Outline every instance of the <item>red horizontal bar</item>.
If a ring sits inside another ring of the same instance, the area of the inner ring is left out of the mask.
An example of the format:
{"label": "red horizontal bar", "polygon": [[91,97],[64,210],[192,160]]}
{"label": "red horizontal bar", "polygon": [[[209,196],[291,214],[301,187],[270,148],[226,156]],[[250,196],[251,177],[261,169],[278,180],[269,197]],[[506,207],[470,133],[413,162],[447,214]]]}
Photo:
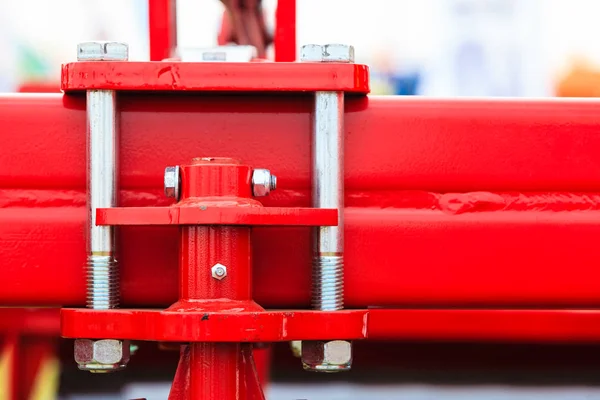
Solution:
{"label": "red horizontal bar", "polygon": [[488,309],[474,310],[459,309],[455,310],[397,310],[371,309],[368,316],[368,338],[375,340],[412,340],[437,341],[441,340],[478,341],[548,342],[555,343],[579,342],[594,343],[600,342],[600,310],[492,310]]}
{"label": "red horizontal bar", "polygon": [[[600,101],[559,99],[539,100],[449,100],[388,96],[346,99],[345,129],[346,133],[345,180],[347,192],[363,206],[404,206],[395,197],[393,191],[403,190],[448,193],[482,191],[503,192],[600,192],[600,163],[595,162],[600,146]],[[121,184],[124,189],[161,189],[164,166],[187,162],[194,157],[220,155],[239,159],[250,165],[268,168],[279,177],[278,191],[290,189],[287,206],[310,206],[309,201],[297,197],[297,191],[310,189],[310,117],[312,100],[308,97],[278,96],[173,95],[169,96],[124,95],[120,97],[121,121]],[[85,190],[85,96],[35,95],[0,95],[0,166],[0,187],[38,189],[48,188]],[[281,201],[266,201],[269,206],[282,206]],[[26,204],[37,203],[36,195]],[[37,118],[30,118],[33,109]]]}
{"label": "red horizontal bar", "polygon": [[222,207],[206,206],[202,208],[199,204],[195,207],[119,207],[104,209],[97,209],[96,225],[247,225],[270,226],[337,226],[337,209],[322,209],[279,207]]}
{"label": "red horizontal bar", "polygon": [[123,62],[111,61],[101,62],[71,62],[62,66],[61,89],[66,92],[78,91],[90,89],[107,89],[125,91],[212,91],[239,92],[274,92],[337,91],[365,94],[369,93],[369,73],[367,65],[340,63],[289,63],[279,62],[275,63],[263,62],[252,63],[212,62],[207,63],[181,62]]}
{"label": "red horizontal bar", "polygon": [[114,310],[62,309],[62,336],[71,338],[84,337],[164,341],[270,341],[336,339],[448,341],[507,342],[582,343],[600,343],[600,310],[549,309],[545,310],[519,309],[388,309],[346,310],[339,312],[293,311],[279,311],[232,313],[178,313],[156,310]]}
{"label": "red horizontal bar", "polygon": [[[600,233],[600,163],[596,162],[600,147],[600,102],[596,100],[450,100],[384,97],[348,98],[346,102],[346,250],[345,297],[349,307],[420,305],[443,307],[465,306],[600,307],[600,250],[596,239]],[[4,95],[0,99],[0,264],[4,267],[0,287],[0,305],[85,304],[85,127],[84,96],[34,95]],[[161,189],[164,168],[202,155],[235,157],[254,167],[268,168],[278,176],[279,189],[263,200],[266,206],[301,207],[310,206],[309,143],[311,100],[306,96],[148,96],[121,95],[121,206],[168,206]],[[122,293],[124,306],[150,305],[165,306],[176,300],[177,229],[173,227],[121,227],[120,234]],[[257,302],[265,307],[305,307],[309,305],[310,257],[309,229],[258,228],[254,232],[254,291]]]}
{"label": "red horizontal bar", "polygon": [[61,309],[61,336],[72,338],[103,338],[187,342],[193,341],[210,342],[267,342],[296,340],[361,339],[366,338],[367,310],[347,310],[332,312],[308,311],[304,310],[286,311],[242,312],[229,311],[215,312],[176,312],[160,310],[147,310],[141,309],[115,310]]}

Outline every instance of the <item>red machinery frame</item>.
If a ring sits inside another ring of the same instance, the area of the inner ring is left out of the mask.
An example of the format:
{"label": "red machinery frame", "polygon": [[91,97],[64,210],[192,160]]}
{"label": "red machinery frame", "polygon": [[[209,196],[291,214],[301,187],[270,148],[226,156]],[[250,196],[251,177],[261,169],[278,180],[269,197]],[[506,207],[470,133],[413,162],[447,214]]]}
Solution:
{"label": "red machinery frame", "polygon": [[[121,138],[121,203],[128,208],[99,210],[97,224],[144,224],[205,223],[246,224],[274,220],[280,207],[307,207],[309,202],[308,133],[310,129],[311,98],[305,91],[347,90],[345,115],[347,144],[346,165],[346,306],[359,309],[329,313],[310,311],[260,311],[264,324],[251,335],[239,336],[256,314],[214,315],[201,335],[189,336],[157,334],[156,326],[172,326],[173,314],[146,310],[130,311],[64,310],[62,334],[76,337],[246,342],[328,338],[404,340],[409,339],[562,342],[598,342],[600,337],[600,288],[595,267],[599,254],[595,239],[600,230],[600,163],[595,162],[600,142],[600,102],[575,100],[438,100],[360,96],[369,90],[366,67],[348,64],[296,64],[202,65],[170,63],[78,63],[63,67],[63,88],[68,95],[8,95],[0,97],[0,126],[5,127],[1,153],[0,261],[5,266],[0,288],[0,303],[7,305],[83,305],[84,297],[85,153],[85,100],[77,91],[93,88],[120,90]],[[170,208],[160,193],[162,167],[197,156],[198,151],[243,159],[249,164],[267,165],[280,176],[280,189],[264,203],[273,211],[249,213],[204,213]],[[177,250],[177,232],[170,227],[126,226],[121,230],[122,296],[124,307],[165,306],[176,301],[178,283],[174,273]],[[310,282],[309,237],[304,229],[257,228],[254,243],[254,300],[268,308],[307,308]],[[321,215],[286,214],[295,224],[334,223],[323,209]],[[188,370],[196,358],[183,350],[180,369]],[[190,315],[177,323],[196,326],[204,315]],[[249,348],[243,347],[241,365],[251,365]]]}

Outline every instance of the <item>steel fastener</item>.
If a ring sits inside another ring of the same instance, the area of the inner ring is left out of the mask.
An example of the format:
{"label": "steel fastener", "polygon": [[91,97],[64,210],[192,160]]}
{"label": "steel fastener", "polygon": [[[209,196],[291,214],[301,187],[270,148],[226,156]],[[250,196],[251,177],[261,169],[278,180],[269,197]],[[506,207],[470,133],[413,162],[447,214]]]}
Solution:
{"label": "steel fastener", "polygon": [[355,58],[354,55],[354,47],[350,45],[340,44],[328,44],[324,45],[310,44],[301,47],[301,61],[306,62],[328,62],[349,63],[353,63]]}
{"label": "steel fastener", "polygon": [[269,195],[270,191],[275,190],[277,185],[277,179],[275,175],[271,175],[270,170],[266,169],[254,169],[252,176],[252,184],[253,196],[260,197]]}
{"label": "steel fastener", "polygon": [[227,276],[227,270],[225,266],[219,263],[216,263],[211,269],[211,271],[212,277],[218,280],[221,280]]}
{"label": "steel fastener", "polygon": [[338,372],[350,369],[352,361],[352,347],[351,342],[343,340],[335,340],[331,341],[303,341],[301,349],[303,366],[306,370],[318,372]]}
{"label": "steel fastener", "polygon": [[180,170],[179,166],[170,166],[165,168],[164,179],[164,192],[167,197],[173,198],[177,201],[179,200],[180,192]]}
{"label": "steel fastener", "polygon": [[93,373],[102,373],[116,371],[124,368],[128,362],[130,357],[130,344],[128,340],[124,340],[104,339],[100,340],[82,339],[76,339],[74,346],[75,359],[78,364],[79,369],[89,371]]}
{"label": "steel fastener", "polygon": [[128,61],[128,46],[126,43],[106,41],[93,41],[91,42],[85,42],[77,44],[77,61]]}

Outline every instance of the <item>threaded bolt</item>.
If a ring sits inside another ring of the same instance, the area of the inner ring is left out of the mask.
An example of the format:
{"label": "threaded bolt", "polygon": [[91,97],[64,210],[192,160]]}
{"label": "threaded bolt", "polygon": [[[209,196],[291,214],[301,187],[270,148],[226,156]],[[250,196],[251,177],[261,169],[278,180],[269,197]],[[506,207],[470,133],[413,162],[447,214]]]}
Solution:
{"label": "threaded bolt", "polygon": [[117,263],[113,256],[109,256],[89,255],[87,261],[87,307],[94,309],[110,309],[117,308],[119,304],[120,293],[119,282],[119,272]]}
{"label": "threaded bolt", "polygon": [[324,311],[333,311],[343,309],[344,295],[343,268],[343,256],[322,256],[316,255],[313,260],[312,291],[312,305],[314,309]]}

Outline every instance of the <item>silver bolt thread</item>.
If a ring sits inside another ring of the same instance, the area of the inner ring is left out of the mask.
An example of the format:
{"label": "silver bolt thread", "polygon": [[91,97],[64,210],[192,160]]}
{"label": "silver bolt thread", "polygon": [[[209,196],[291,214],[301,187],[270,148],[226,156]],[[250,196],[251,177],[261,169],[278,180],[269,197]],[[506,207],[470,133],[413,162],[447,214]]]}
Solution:
{"label": "silver bolt thread", "polygon": [[277,177],[275,175],[271,175],[270,180],[270,188],[271,190],[275,190],[277,186]]}
{"label": "silver bolt thread", "polygon": [[94,309],[113,309],[119,306],[120,293],[119,282],[119,272],[117,262],[112,255],[108,256],[100,255],[88,255],[87,264],[87,307]]}
{"label": "silver bolt thread", "polygon": [[313,270],[312,281],[312,305],[314,309],[324,311],[333,311],[343,309],[344,295],[343,265],[344,267],[343,256],[338,256],[316,255],[313,259],[312,272]]}

